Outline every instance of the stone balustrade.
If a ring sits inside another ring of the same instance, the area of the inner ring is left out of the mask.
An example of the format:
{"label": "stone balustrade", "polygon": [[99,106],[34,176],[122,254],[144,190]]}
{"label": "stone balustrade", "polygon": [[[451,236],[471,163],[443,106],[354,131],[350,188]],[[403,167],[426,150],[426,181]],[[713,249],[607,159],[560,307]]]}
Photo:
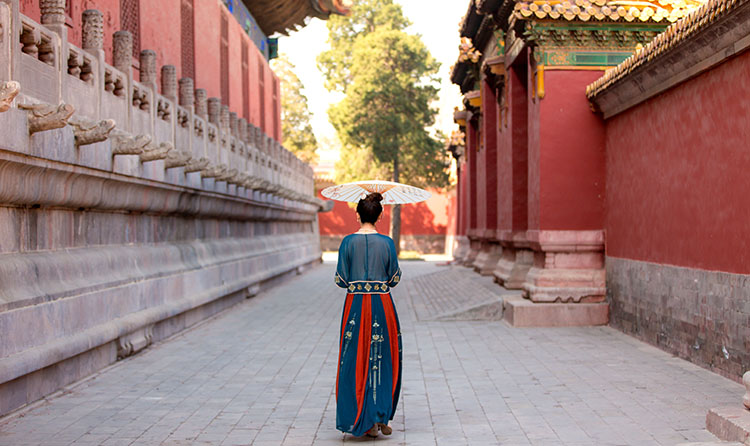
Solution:
{"label": "stone balustrade", "polygon": [[[57,26],[54,17],[41,16],[49,25],[39,24],[10,8],[11,3],[4,3],[5,12],[0,15],[2,29],[15,31],[8,34],[19,35],[17,45],[4,38],[0,50],[0,64],[11,69],[0,74],[0,82],[19,82],[21,93],[14,101],[19,106],[68,104],[73,107],[75,119],[92,123],[113,120],[116,128],[134,136],[143,135],[150,136],[155,144],[170,143],[174,149],[187,155],[186,160],[208,160],[210,166],[231,165],[257,183],[267,182],[274,186],[264,192],[242,184],[232,185],[214,178],[203,178],[199,171],[185,173],[180,165],[169,170],[155,160],[142,162],[142,156],[117,156],[106,139],[94,150],[85,150],[76,155],[76,164],[141,178],[218,193],[230,193],[241,198],[272,202],[293,201],[284,205],[311,210],[322,205],[314,195],[312,169],[259,129],[233,113],[216,98],[206,98],[205,90],[193,90],[193,79],[177,79],[175,66],[161,66],[162,79],[160,89],[157,80],[156,53],[147,49],[140,53],[140,81],[135,80],[131,69],[132,37],[126,30],[114,33],[114,67],[106,63],[103,48],[103,19],[100,11],[88,10],[83,13],[84,22],[82,33],[83,49],[68,43],[66,26]],[[14,145],[25,145],[20,139]],[[56,154],[49,154],[51,159],[57,158]]]}
{"label": "stone balustrade", "polygon": [[0,0],[0,149],[0,297],[0,416],[35,400],[251,296],[287,274],[298,272],[321,258],[316,215],[324,206],[315,196],[312,169],[253,124],[237,116],[189,79],[177,79],[175,66],[157,67],[154,52],[142,50],[137,81],[132,70],[132,37],[126,30],[114,33],[113,65],[107,64],[103,47],[102,13],[92,10],[83,11],[82,49],[68,42],[63,0],[40,0],[41,24],[21,14],[18,0]]}

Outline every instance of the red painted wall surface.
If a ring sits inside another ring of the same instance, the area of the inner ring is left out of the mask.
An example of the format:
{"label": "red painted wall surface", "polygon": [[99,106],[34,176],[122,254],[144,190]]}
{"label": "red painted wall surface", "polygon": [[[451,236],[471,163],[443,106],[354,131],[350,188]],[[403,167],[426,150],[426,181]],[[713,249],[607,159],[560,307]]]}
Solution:
{"label": "red painted wall surface", "polygon": [[464,162],[462,166],[459,166],[458,177],[457,207],[459,214],[457,224],[457,235],[467,236],[468,216],[468,180],[467,175],[468,165]]}
{"label": "red painted wall surface", "polygon": [[608,120],[606,130],[607,164],[607,255],[653,262],[746,274],[750,273],[750,174],[750,152],[747,145],[750,140],[750,104],[745,93],[750,91],[750,53],[746,52],[712,70]]}
{"label": "red painted wall surface", "polygon": [[497,130],[498,126],[497,111],[498,106],[495,94],[494,87],[490,86],[487,82],[482,82],[483,120],[483,125],[482,136],[484,139],[483,150],[485,159],[483,163],[485,180],[484,183],[484,202],[487,203],[483,218],[482,227],[488,230],[494,231],[497,227],[498,200],[497,161]]}
{"label": "red painted wall surface", "polygon": [[465,145],[466,163],[468,166],[468,170],[467,174],[469,182],[467,206],[468,206],[468,217],[467,231],[475,230],[478,226],[477,197],[477,134],[475,125],[471,122],[467,122]]}
{"label": "red painted wall surface", "polygon": [[[401,206],[402,222],[402,235],[433,235],[446,234],[450,223],[451,201],[451,193],[434,190],[430,190],[432,197],[425,202]],[[346,203],[336,201],[332,211],[319,214],[319,226],[321,235],[346,235],[357,231],[359,227],[356,218],[356,207],[351,207]],[[391,206],[384,206],[384,215],[376,227],[381,234],[389,234]]]}
{"label": "red painted wall surface", "polygon": [[601,76],[601,71],[560,71],[545,71],[545,97],[530,102],[529,143],[529,229],[570,230],[602,229],[604,222],[604,200],[605,182],[604,126],[600,118],[591,111],[584,93],[586,86]]}
{"label": "red painted wall surface", "polygon": [[482,203],[482,205],[476,207],[476,222],[475,227],[483,233],[487,226],[486,222],[487,218],[487,176],[488,172],[487,165],[487,148],[485,144],[485,116],[482,116],[477,123],[477,127],[476,148],[472,149],[472,156],[475,156],[476,180],[476,203]]}
{"label": "red painted wall surface", "polygon": [[207,90],[208,97],[221,97],[221,61],[220,46],[221,14],[223,7],[216,1],[194,1],[194,21],[196,30],[203,31],[195,34],[195,42],[196,88],[203,88]]}
{"label": "red painted wall surface", "polygon": [[[241,27],[228,12],[220,0],[194,0],[195,70],[195,87],[206,89],[209,97],[221,97],[221,68],[220,49],[221,13],[227,14],[229,19],[229,48],[230,110],[243,117],[242,66],[242,40],[246,41],[249,53],[250,122],[258,126],[264,123],[263,130],[269,135],[280,141],[280,109],[278,79],[260,52]],[[177,66],[178,80],[181,76],[181,27],[180,14],[181,0],[140,0],[140,48],[154,50],[157,55],[157,70],[160,77],[163,64]],[[71,16],[68,22],[69,41],[74,45],[81,47],[82,12],[87,9],[98,9],[104,14],[104,48],[107,62],[112,65],[112,34],[121,29],[120,16],[120,0],[68,0],[71,5]],[[21,13],[40,22],[39,0],[20,0]],[[259,67],[263,70],[265,106],[260,108],[260,90]],[[134,71],[136,81],[139,75]]]}
{"label": "red painted wall surface", "polygon": [[524,63],[513,66],[509,71],[509,88],[508,95],[509,127],[505,128],[506,146],[508,166],[505,168],[510,179],[506,208],[508,213],[503,229],[511,229],[515,231],[523,231],[527,229],[528,223],[528,170],[529,142],[528,138],[529,130],[528,125],[529,101],[527,71],[527,65]]}
{"label": "red painted wall surface", "polygon": [[[156,52],[158,81],[159,88],[161,88],[161,66],[166,65],[174,65],[177,69],[178,80],[182,77],[181,68],[181,27],[180,16],[181,0],[159,0],[159,6],[155,8],[152,2],[141,0],[140,5],[140,44],[142,49],[150,49]],[[196,66],[196,72],[200,71]],[[199,0],[196,4],[201,4]]]}

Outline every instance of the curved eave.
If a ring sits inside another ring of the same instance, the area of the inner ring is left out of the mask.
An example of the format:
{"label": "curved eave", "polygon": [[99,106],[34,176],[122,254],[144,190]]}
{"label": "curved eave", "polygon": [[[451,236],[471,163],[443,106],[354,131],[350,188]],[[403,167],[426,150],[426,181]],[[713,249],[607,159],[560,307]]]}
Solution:
{"label": "curved eave", "polygon": [[287,34],[304,26],[309,17],[314,17],[326,20],[331,14],[346,15],[350,12],[346,0],[242,0],[245,5],[251,13],[264,33],[269,36],[276,33]]}
{"label": "curved eave", "polygon": [[476,0],[471,0],[467,11],[460,24],[459,30],[461,37],[466,37],[473,38],[480,26],[483,18],[476,10]]}

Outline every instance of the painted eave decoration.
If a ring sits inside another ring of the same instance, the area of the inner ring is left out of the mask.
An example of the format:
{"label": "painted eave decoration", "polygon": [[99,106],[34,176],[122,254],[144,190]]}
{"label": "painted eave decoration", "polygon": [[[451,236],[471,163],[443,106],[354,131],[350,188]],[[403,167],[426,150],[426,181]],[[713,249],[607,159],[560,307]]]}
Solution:
{"label": "painted eave decoration", "polygon": [[587,86],[586,94],[590,101],[609,87],[625,77],[639,67],[652,60],[662,57],[670,50],[724,16],[736,6],[747,2],[747,0],[708,0],[705,4],[694,10],[682,19],[671,25],[663,32],[658,35],[641,50],[632,55],[620,64],[605,72],[603,76]]}
{"label": "painted eave decoration", "polygon": [[515,4],[513,16],[520,20],[537,19],[545,19],[575,21],[588,21],[647,22],[655,23],[666,22],[675,22],[706,2],[702,0],[664,0],[642,1],[620,0],[578,0],[570,1],[542,0],[540,1],[520,1]]}
{"label": "painted eave decoration", "polygon": [[242,0],[252,14],[265,34],[270,36],[275,33],[287,34],[305,25],[308,17],[315,17],[326,20],[331,14],[346,15],[350,14],[351,0]]}

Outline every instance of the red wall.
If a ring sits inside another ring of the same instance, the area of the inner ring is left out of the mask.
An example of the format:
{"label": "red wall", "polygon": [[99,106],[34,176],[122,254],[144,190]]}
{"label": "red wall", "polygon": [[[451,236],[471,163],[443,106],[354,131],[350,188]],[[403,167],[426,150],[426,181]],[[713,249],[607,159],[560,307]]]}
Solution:
{"label": "red wall", "polygon": [[[150,49],[156,51],[157,61],[157,71],[159,79],[158,87],[161,87],[161,66],[166,65],[174,65],[177,69],[178,79],[182,77],[181,68],[181,29],[180,14],[181,0],[159,0],[159,7],[155,7],[150,1],[140,0],[140,41],[141,49]],[[196,6],[202,2],[196,1]],[[196,72],[200,71],[196,66]]]}
{"label": "red wall", "polygon": [[[402,226],[401,231],[402,235],[433,235],[446,234],[451,221],[449,217],[453,205],[452,194],[431,189],[432,197],[428,200],[421,203],[405,205],[401,207]],[[356,219],[355,207],[350,208],[348,203],[336,201],[332,211],[319,214],[319,226],[321,235],[346,235],[357,231],[360,227]],[[391,206],[385,206],[383,217],[376,227],[381,234],[389,234]]]}
{"label": "red wall", "polygon": [[[249,52],[250,115],[247,120],[259,127],[265,121],[263,129],[268,135],[280,140],[280,110],[278,80],[260,52],[241,27],[225,8],[220,0],[194,0],[195,76],[195,88],[206,89],[209,97],[221,97],[221,66],[220,51],[221,13],[227,14],[229,19],[229,48],[230,110],[243,117],[242,62],[242,40],[246,41]],[[173,65],[177,68],[178,80],[181,76],[181,48],[182,42],[180,13],[181,0],[140,0],[140,39],[141,49],[153,49],[157,55],[157,70],[160,77],[162,65]],[[120,18],[120,0],[67,0],[71,2],[72,14],[68,29],[69,41],[74,45],[81,47],[82,12],[87,9],[99,9],[104,15],[104,48],[107,62],[112,65],[112,34],[121,29]],[[39,0],[20,0],[21,12],[36,21],[40,21]],[[260,102],[259,64],[263,69],[265,80],[264,86],[265,106],[261,111]],[[277,85],[276,106],[274,107],[274,84]],[[136,70],[135,79],[139,79]]]}
{"label": "red wall", "polygon": [[584,94],[586,86],[601,76],[601,71],[560,71],[544,72],[545,97],[530,102],[529,143],[529,229],[572,230],[602,229],[604,222],[605,161],[604,144],[605,140],[604,126],[600,118],[591,112],[588,102]]}
{"label": "red wall", "polygon": [[482,136],[484,140],[483,148],[484,156],[484,174],[485,178],[483,190],[485,195],[484,199],[487,204],[482,227],[493,232],[492,236],[494,237],[494,230],[497,228],[498,212],[497,150],[498,152],[497,141],[498,117],[497,110],[498,106],[494,88],[486,82],[482,82],[483,120],[483,125]]}
{"label": "red wall", "polygon": [[748,226],[750,218],[750,153],[748,146],[750,139],[750,104],[745,93],[750,91],[750,53],[746,52],[712,70],[607,121],[607,213],[606,218],[607,240],[607,255],[612,256],[712,270],[718,270],[746,274],[750,273],[750,240]]}

